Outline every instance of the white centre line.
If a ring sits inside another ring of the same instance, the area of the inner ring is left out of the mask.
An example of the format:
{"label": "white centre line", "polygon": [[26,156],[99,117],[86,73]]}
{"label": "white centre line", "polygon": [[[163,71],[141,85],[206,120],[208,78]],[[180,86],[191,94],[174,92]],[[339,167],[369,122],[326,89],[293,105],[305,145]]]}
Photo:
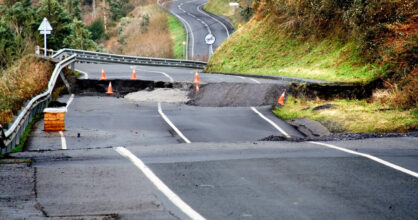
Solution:
{"label": "white centre line", "polygon": [[292,137],[285,131],[276,124],[271,120],[269,119],[261,113],[254,107],[251,107],[252,110],[256,113],[262,118],[268,122],[275,128],[280,132],[287,138],[288,138]]}
{"label": "white centre line", "polygon": [[59,133],[61,137],[61,145],[63,150],[66,150],[67,148],[66,140],[62,131],[59,131]]}
{"label": "white centre line", "polygon": [[309,143],[320,145],[330,148],[338,150],[351,154],[356,155],[367,158],[374,161],[394,169],[418,178],[418,173],[407,169],[397,165],[384,160],[379,158],[365,153],[361,153],[351,150],[333,145],[319,142],[310,141]]}
{"label": "white centre line", "polygon": [[172,82],[173,84],[174,80],[171,76],[164,72],[159,71],[155,71],[143,69],[136,69],[139,71],[150,72],[154,73],[158,73],[162,74],[167,77],[170,81],[171,82]]}
{"label": "white centre line", "polygon": [[159,113],[170,127],[187,143],[191,143],[191,142],[188,138],[184,136],[182,132],[177,128],[163,112],[161,107],[161,103],[158,103],[158,111]]}
{"label": "white centre line", "polygon": [[194,210],[187,204],[176,194],[154,174],[152,170],[148,167],[137,157],[131,152],[127,149],[123,147],[117,147],[113,149],[124,157],[130,160],[136,167],[142,171],[145,176],[153,183],[155,187],[159,190],[176,206],[191,219],[198,220],[203,220],[206,219]]}
{"label": "white centre line", "polygon": [[261,82],[255,79],[249,77],[237,76],[240,78],[246,80],[251,80],[257,83],[257,84],[261,84]]}

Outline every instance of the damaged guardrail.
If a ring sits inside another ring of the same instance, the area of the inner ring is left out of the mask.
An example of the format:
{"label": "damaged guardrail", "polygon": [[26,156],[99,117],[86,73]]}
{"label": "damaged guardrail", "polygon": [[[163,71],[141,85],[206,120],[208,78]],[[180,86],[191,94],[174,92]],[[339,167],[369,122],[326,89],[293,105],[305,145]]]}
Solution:
{"label": "damaged guardrail", "polygon": [[20,139],[29,123],[31,122],[34,116],[42,112],[49,102],[58,77],[60,74],[63,68],[76,61],[77,54],[73,54],[56,64],[55,68],[52,74],[48,84],[48,88],[42,93],[34,97],[29,101],[26,104],[22,109],[11,125],[6,131],[0,126],[0,154],[10,153],[13,148],[20,144]]}
{"label": "damaged guardrail", "polygon": [[62,59],[71,55],[77,54],[77,62],[98,63],[116,63],[120,64],[143,65],[160,66],[177,67],[181,67],[201,69],[206,68],[207,62],[186,60],[170,59],[158,58],[140,57],[103,53],[90,51],[70,49],[62,49],[52,56],[52,58]]}

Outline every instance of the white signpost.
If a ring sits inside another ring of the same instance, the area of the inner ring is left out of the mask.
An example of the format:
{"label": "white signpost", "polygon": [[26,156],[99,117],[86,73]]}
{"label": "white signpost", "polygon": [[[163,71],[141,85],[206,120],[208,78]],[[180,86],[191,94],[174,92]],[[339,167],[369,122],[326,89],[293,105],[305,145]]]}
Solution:
{"label": "white signpost", "polygon": [[208,36],[207,34],[205,38],[206,44],[211,45],[215,42],[216,39],[215,38],[212,34],[208,34]]}
{"label": "white signpost", "polygon": [[53,29],[47,19],[48,18],[44,18],[38,29],[41,32],[39,33],[44,35],[44,56],[47,56],[47,36],[45,35],[51,34],[51,32]]}

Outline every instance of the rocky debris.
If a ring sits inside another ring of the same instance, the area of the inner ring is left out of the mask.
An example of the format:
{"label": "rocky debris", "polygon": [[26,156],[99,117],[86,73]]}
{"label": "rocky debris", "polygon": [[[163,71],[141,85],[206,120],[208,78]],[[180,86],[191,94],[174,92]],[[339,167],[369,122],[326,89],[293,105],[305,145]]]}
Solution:
{"label": "rocky debris", "polygon": [[160,89],[155,89],[150,91],[144,90],[139,91],[127,94],[124,98],[130,101],[135,102],[154,102],[175,103],[185,103],[189,100],[187,95],[188,91],[184,90],[176,89],[158,88]]}
{"label": "rocky debris", "polygon": [[305,118],[294,118],[296,119],[286,120],[286,122],[296,128],[296,129],[307,137],[318,137],[327,136],[331,135],[331,133],[327,128],[323,126],[320,122]]}
{"label": "rocky debris", "polygon": [[418,131],[414,132],[408,133],[389,133],[385,134],[367,133],[342,133],[334,134],[327,136],[317,137],[295,138],[285,138],[281,136],[269,136],[260,140],[261,141],[289,141],[293,142],[314,141],[335,141],[354,140],[358,140],[372,138],[379,138],[400,137],[418,137]]}
{"label": "rocky debris", "polygon": [[270,105],[276,104],[278,98],[284,90],[289,90],[289,84],[281,82],[283,83],[271,84],[236,83],[213,83],[201,85],[200,90],[198,93],[193,90],[189,92],[190,101],[186,104],[201,106],[220,107],[238,107]]}

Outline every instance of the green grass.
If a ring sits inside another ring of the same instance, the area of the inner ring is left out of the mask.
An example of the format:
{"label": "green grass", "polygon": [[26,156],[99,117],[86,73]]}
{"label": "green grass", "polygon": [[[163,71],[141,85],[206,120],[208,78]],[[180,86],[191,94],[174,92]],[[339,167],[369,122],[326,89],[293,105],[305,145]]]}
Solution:
{"label": "green grass", "polygon": [[302,41],[288,36],[277,28],[266,19],[260,21],[252,20],[242,29],[238,31],[228,39],[226,43],[222,44],[210,59],[206,71],[221,72],[234,72],[267,75],[277,75],[284,76],[326,80],[327,81],[340,81],[367,82],[372,80],[378,76],[385,74],[386,66],[382,66],[365,62],[359,55],[359,47],[355,41],[351,41],[343,43],[337,38],[326,38],[319,40],[308,40]]}
{"label": "green grass", "polygon": [[173,52],[174,58],[179,59],[185,59],[184,49],[185,45],[184,47],[181,42],[186,41],[186,33],[181,23],[177,18],[170,14],[168,14],[168,22],[170,34],[174,44],[173,45]]}
{"label": "green grass", "polygon": [[31,131],[34,124],[41,119],[41,114],[39,114],[34,117],[33,117],[32,121],[28,124],[22,136],[21,136],[19,145],[18,145],[11,150],[12,153],[17,152],[18,152],[22,151],[25,143],[27,139],[29,134]]}
{"label": "green grass", "polygon": [[[287,102],[286,102],[284,107],[274,109],[273,112],[282,119],[289,119],[305,117],[310,119],[319,121],[333,132],[353,132],[376,133],[399,132],[403,132],[416,131],[418,128],[418,117],[416,109],[410,109],[408,110],[391,108],[391,106],[377,103],[367,103],[366,100],[348,100],[342,99],[329,101],[321,100],[313,100],[309,101],[288,96]],[[312,111],[313,108],[325,104],[331,104],[335,107],[327,109]]]}

